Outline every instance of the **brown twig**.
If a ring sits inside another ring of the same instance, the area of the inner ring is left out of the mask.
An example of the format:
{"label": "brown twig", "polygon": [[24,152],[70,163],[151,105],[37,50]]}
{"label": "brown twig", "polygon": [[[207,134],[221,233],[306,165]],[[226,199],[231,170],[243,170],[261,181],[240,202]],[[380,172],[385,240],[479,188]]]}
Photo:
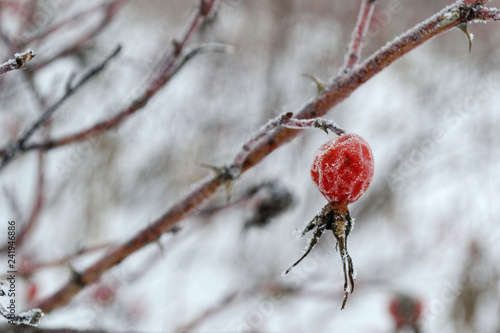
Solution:
{"label": "brown twig", "polygon": [[297,288],[292,288],[270,281],[265,281],[247,288],[243,288],[235,290],[230,293],[225,297],[215,304],[201,313],[195,318],[188,323],[175,330],[175,332],[180,333],[193,332],[200,324],[225,310],[236,303],[243,302],[257,295],[263,295],[266,297],[271,297],[276,301],[280,298],[286,295],[296,294],[300,290]]}
{"label": "brown twig", "polygon": [[475,12],[475,18],[480,20],[489,21],[500,21],[500,9],[494,8],[483,8]]}
{"label": "brown twig", "polygon": [[100,22],[94,28],[78,39],[75,42],[48,59],[43,59],[34,66],[33,70],[37,70],[42,68],[46,66],[55,60],[72,54],[79,51],[83,48],[89,45],[89,44],[94,38],[97,35],[110,23],[120,8],[124,5],[127,0],[115,0],[106,5],[104,10],[104,14]]}
{"label": "brown twig", "polygon": [[[221,52],[225,52],[229,49],[226,45],[212,44],[202,45],[185,52],[187,45],[200,26],[202,22],[210,13],[204,10],[198,9],[193,15],[186,31],[180,41],[174,42],[174,47],[169,50],[155,70],[154,75],[146,86],[145,90],[122,110],[114,116],[77,133],[58,139],[53,139],[45,142],[33,144],[26,146],[26,150],[40,149],[46,150],[86,140],[118,126],[126,119],[137,111],[143,108],[152,97],[191,59],[196,55],[202,52],[212,51]],[[218,0],[210,0],[206,2],[211,4],[211,8],[215,8]],[[0,155],[3,153],[0,149]]]}
{"label": "brown twig", "polygon": [[32,42],[41,40],[45,38],[55,32],[69,25],[95,13],[102,10],[106,13],[112,4],[113,3],[102,3],[90,8],[81,11],[70,17],[51,25],[46,28],[35,33],[33,35],[22,41],[22,44],[25,45],[32,43]]}
{"label": "brown twig", "polygon": [[368,30],[369,25],[372,17],[376,0],[363,0],[361,6],[355,28],[352,35],[350,45],[344,61],[343,70],[347,71],[353,68],[359,61],[361,54],[362,44]]}
{"label": "brown twig", "polygon": [[35,121],[27,131],[17,140],[9,145],[5,150],[0,152],[3,157],[2,161],[0,164],[0,171],[14,158],[23,151],[26,150],[25,144],[31,137],[52,115],[60,106],[64,102],[93,77],[102,71],[110,60],[118,54],[122,46],[118,46],[110,55],[106,57],[104,61],[90,69],[78,82],[73,85],[69,82],[65,93],[62,97],[44,111],[37,121]]}
{"label": "brown twig", "polygon": [[58,259],[46,262],[32,262],[28,259],[29,260],[21,260],[21,265],[18,267],[17,272],[18,276],[27,277],[35,273],[41,269],[46,268],[59,266],[68,265],[70,261],[80,256],[91,253],[111,248],[113,244],[101,244],[98,245],[82,248],[71,254]]}
{"label": "brown twig", "polygon": [[[170,230],[176,223],[195,212],[198,207],[214,195],[221,186],[234,179],[244,172],[257,164],[273,151],[298,135],[301,130],[278,127],[264,140],[260,140],[247,151],[238,168],[232,167],[222,168],[220,172],[197,187],[186,197],[172,207],[160,218],[123,244],[106,255],[100,260],[70,281],[53,295],[35,305],[45,312],[49,312],[68,303],[73,296],[87,285],[96,281],[107,270],[120,262],[136,251],[157,240],[161,234]],[[331,86],[314,101],[307,104],[297,115],[297,119],[308,119],[322,116],[331,108],[345,99],[355,90],[403,55],[427,41],[445,31],[468,19],[465,17],[467,9],[473,9],[463,5],[462,1],[457,1],[455,4],[446,8],[396,39],[391,43],[378,51],[353,70],[337,78]],[[459,16],[455,17],[449,14],[458,12]]]}
{"label": "brown twig", "polygon": [[197,317],[189,323],[175,330],[175,332],[180,333],[184,333],[191,332],[198,326],[206,320],[221,312],[234,303],[240,293],[239,291],[235,291],[225,297],[219,302],[213,306],[209,308],[203,312]]}
{"label": "brown twig", "polygon": [[35,58],[35,54],[30,48],[26,51],[21,53],[17,53],[14,55],[14,59],[10,59],[6,62],[0,65],[0,75],[2,75],[6,73],[14,70],[25,69],[26,63],[32,59],[34,56]]}

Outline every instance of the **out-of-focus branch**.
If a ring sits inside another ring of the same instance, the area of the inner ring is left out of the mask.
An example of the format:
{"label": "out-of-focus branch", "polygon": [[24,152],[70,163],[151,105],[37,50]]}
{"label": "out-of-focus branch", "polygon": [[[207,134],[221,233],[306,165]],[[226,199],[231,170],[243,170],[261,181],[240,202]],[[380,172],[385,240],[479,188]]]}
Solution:
{"label": "out-of-focus branch", "polygon": [[2,75],[6,73],[14,70],[25,69],[26,63],[32,59],[34,56],[35,58],[35,54],[30,48],[26,51],[21,53],[17,53],[14,55],[14,59],[10,59],[6,62],[0,65],[0,75]]}
{"label": "out-of-focus branch", "polygon": [[220,313],[236,303],[245,301],[257,295],[263,295],[266,297],[273,297],[276,299],[289,295],[296,294],[300,289],[292,288],[270,281],[264,281],[248,288],[244,288],[235,290],[209,308],[200,314],[190,322],[175,330],[178,333],[185,333],[194,331],[199,325]]}
{"label": "out-of-focus branch", "polygon": [[264,138],[270,135],[275,130],[281,128],[295,129],[318,128],[324,130],[328,135],[328,130],[330,130],[336,134],[340,135],[345,132],[345,131],[332,121],[319,118],[313,119],[301,119],[293,118],[293,112],[286,112],[269,121],[268,123],[264,125],[252,136],[244,143],[242,149],[235,159],[233,165],[237,168],[241,168],[247,156],[258,143]]}
{"label": "out-of-focus branch", "polygon": [[37,121],[35,121],[27,131],[16,141],[12,143],[4,150],[0,151],[0,154],[3,158],[0,167],[0,171],[14,158],[20,153],[26,149],[25,144],[31,137],[52,115],[60,106],[65,101],[93,77],[103,70],[108,62],[120,52],[122,46],[118,46],[106,59],[96,66],[92,68],[75,84],[68,83],[66,91],[64,95],[52,105],[45,110]]}
{"label": "out-of-focus branch", "polygon": [[120,8],[124,5],[127,0],[114,0],[106,5],[104,9],[104,14],[100,22],[96,26],[67,47],[48,59],[43,59],[36,64],[33,69],[37,70],[42,68],[59,58],[67,56],[79,51],[83,48],[87,46],[94,38],[97,35],[110,23]]}
{"label": "out-of-focus branch", "polygon": [[192,193],[169,210],[151,225],[143,230],[126,242],[116,248],[83,272],[80,274],[75,274],[74,278],[53,295],[34,306],[45,312],[49,312],[68,303],[74,295],[86,286],[98,280],[102,274],[110,268],[119,263],[131,254],[151,243],[159,239],[162,234],[170,230],[175,223],[194,213],[198,207],[214,195],[219,187],[235,178],[230,169],[222,172],[215,177],[197,187]]}
{"label": "out-of-focus branch", "polygon": [[347,71],[355,66],[358,62],[360,58],[361,54],[362,44],[368,30],[369,25],[372,17],[376,0],[362,0],[362,2],[357,21],[355,29],[354,29],[348,51],[345,58],[344,63],[343,70]]}
{"label": "out-of-focus branch", "polygon": [[[219,44],[211,44],[201,45],[185,52],[188,43],[199,28],[202,22],[210,13],[199,8],[193,15],[186,31],[180,41],[174,41],[174,47],[167,52],[158,66],[158,69],[154,71],[154,75],[146,86],[144,91],[128,105],[114,116],[77,133],[58,139],[53,139],[46,142],[36,143],[26,146],[26,150],[39,149],[46,150],[86,140],[118,126],[131,115],[144,107],[151,98],[191,59],[196,55],[205,52],[228,52],[228,46]],[[209,0],[213,4],[211,8],[215,8],[217,0]]]}
{"label": "out-of-focus branch", "polygon": [[[118,9],[115,7],[109,7],[114,4],[109,2],[105,3],[102,3],[90,8],[83,10],[68,18],[51,25],[44,29],[37,32],[28,38],[22,41],[22,44],[25,45],[32,43],[33,41],[37,41],[41,40],[62,28],[64,28],[73,23],[83,19],[97,12],[102,11],[105,13],[104,19],[109,9],[109,8]],[[118,5],[122,5],[121,3]]]}
{"label": "out-of-focus branch", "polygon": [[[162,233],[169,231],[179,221],[193,214],[197,209],[201,205],[214,195],[222,185],[232,181],[242,173],[254,166],[273,151],[297,136],[302,130],[279,127],[274,129],[271,133],[260,135],[258,142],[252,142],[252,147],[244,153],[244,157],[238,163],[238,167],[232,166],[221,168],[217,174],[200,185],[184,198],[168,210],[162,217],[117,248],[80,274],[76,274],[74,278],[53,295],[36,305],[45,312],[49,312],[68,303],[73,296],[87,285],[96,281],[107,270],[117,264],[136,251],[159,239]],[[454,5],[449,6],[396,39],[378,51],[353,70],[336,78],[331,86],[316,99],[305,106],[298,112],[296,118],[301,119],[309,119],[323,116],[328,110],[348,97],[355,90],[399,58],[435,36],[469,19],[466,17],[469,7],[463,5],[462,1],[457,1]],[[202,1],[201,5],[215,2],[208,0]]]}

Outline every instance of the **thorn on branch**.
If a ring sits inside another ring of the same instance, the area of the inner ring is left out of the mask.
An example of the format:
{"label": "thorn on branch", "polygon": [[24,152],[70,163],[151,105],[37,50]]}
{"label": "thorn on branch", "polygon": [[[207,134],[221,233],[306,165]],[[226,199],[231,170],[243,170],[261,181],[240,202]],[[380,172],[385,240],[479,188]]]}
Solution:
{"label": "thorn on branch", "polygon": [[235,180],[241,175],[241,170],[233,165],[229,166],[225,166],[219,167],[203,163],[200,163],[200,166],[210,169],[215,172],[217,178],[221,178],[224,182],[226,192],[227,196],[227,202],[230,202],[231,193],[234,180]]}
{"label": "thorn on branch", "polygon": [[175,56],[179,56],[182,50],[182,45],[178,40],[174,39],[172,40],[172,44],[174,48],[174,54]]}
{"label": "thorn on branch", "polygon": [[122,46],[118,45],[111,54],[106,57],[101,63],[90,69],[86,73],[86,74],[73,85],[74,77],[70,77],[66,85],[66,91],[64,95],[52,105],[42,112],[42,115],[14,142],[13,142],[6,148],[5,153],[0,163],[0,170],[8,164],[13,159],[22,152],[26,150],[25,144],[40,127],[48,120],[64,101],[72,95],[82,86],[86,83],[93,77],[103,70],[108,62],[120,52]]}
{"label": "thorn on branch", "polygon": [[215,0],[200,0],[199,10],[201,16],[208,16],[214,5]]}
{"label": "thorn on branch", "polygon": [[306,77],[312,80],[313,80],[316,85],[317,89],[317,92],[316,97],[317,97],[327,88],[327,84],[314,76],[309,74],[302,74],[303,77]]}

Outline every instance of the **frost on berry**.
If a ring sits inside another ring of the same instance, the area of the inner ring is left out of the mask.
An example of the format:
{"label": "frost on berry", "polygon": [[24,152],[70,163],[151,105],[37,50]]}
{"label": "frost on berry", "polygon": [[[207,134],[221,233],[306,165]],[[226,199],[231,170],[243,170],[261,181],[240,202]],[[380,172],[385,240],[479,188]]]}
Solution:
{"label": "frost on berry", "polygon": [[355,134],[343,134],[335,140],[329,141],[319,148],[311,168],[311,175],[313,180],[321,193],[332,203],[337,203],[343,205],[355,202],[364,194],[371,182],[373,177],[374,169],[373,155],[369,145],[363,138]]}

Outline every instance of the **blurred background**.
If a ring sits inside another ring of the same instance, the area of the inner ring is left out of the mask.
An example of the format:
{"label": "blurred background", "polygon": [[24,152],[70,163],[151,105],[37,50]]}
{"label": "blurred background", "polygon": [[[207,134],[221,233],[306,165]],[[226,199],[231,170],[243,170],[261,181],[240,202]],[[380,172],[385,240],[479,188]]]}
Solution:
{"label": "blurred background", "polygon": [[[159,241],[134,254],[104,275],[100,282],[83,290],[66,306],[47,315],[40,324],[45,328],[93,329],[114,332],[414,332],[404,313],[415,313],[422,332],[500,332],[499,261],[500,129],[500,25],[492,23],[469,25],[475,41],[469,54],[466,36],[455,28],[408,54],[368,82],[324,117],[367,139],[375,156],[375,178],[366,195],[350,207],[357,224],[349,236],[349,248],[357,274],[356,287],[342,312],[343,274],[333,235],[326,233],[311,254],[286,277],[280,274],[302,255],[308,237],[297,239],[293,233],[311,220],[326,202],[310,179],[309,170],[316,148],[335,135],[309,129],[236,180],[228,206],[224,190],[191,217],[179,223],[176,232],[164,234]],[[199,164],[220,166],[231,162],[247,138],[270,119],[284,112],[297,110],[316,95],[315,85],[300,74],[308,73],[326,81],[335,76],[342,65],[361,1],[225,0],[195,38],[194,43],[223,43],[235,48],[230,54],[208,53],[193,58],[148,104],[118,127],[86,142],[53,149],[43,154],[31,151],[17,158],[0,172],[0,222],[7,231],[7,221],[15,219],[18,229],[32,221],[28,237],[16,250],[17,265],[28,273],[17,276],[17,308],[28,308],[31,302],[50,296],[71,277],[71,269],[84,270],[114,245],[122,243],[146,227],[213,172]],[[0,2],[1,34],[0,63],[29,47],[37,53],[26,69],[0,76],[0,148],[14,140],[50,105],[62,95],[69,76],[99,62],[120,43],[124,48],[105,70],[68,100],[55,112],[51,122],[30,141],[37,142],[74,133],[120,112],[153,73],[159,57],[182,32],[198,1],[172,0],[134,0],[121,3],[115,14],[103,21],[104,1],[4,1]],[[450,0],[382,0],[377,3],[363,51],[363,58],[454,1]],[[41,39],[36,34],[81,12],[88,13]],[[84,35],[90,38],[63,57],[60,52]],[[0,266],[6,272],[6,252]],[[106,22],[94,35],[90,34],[102,22]]]}

